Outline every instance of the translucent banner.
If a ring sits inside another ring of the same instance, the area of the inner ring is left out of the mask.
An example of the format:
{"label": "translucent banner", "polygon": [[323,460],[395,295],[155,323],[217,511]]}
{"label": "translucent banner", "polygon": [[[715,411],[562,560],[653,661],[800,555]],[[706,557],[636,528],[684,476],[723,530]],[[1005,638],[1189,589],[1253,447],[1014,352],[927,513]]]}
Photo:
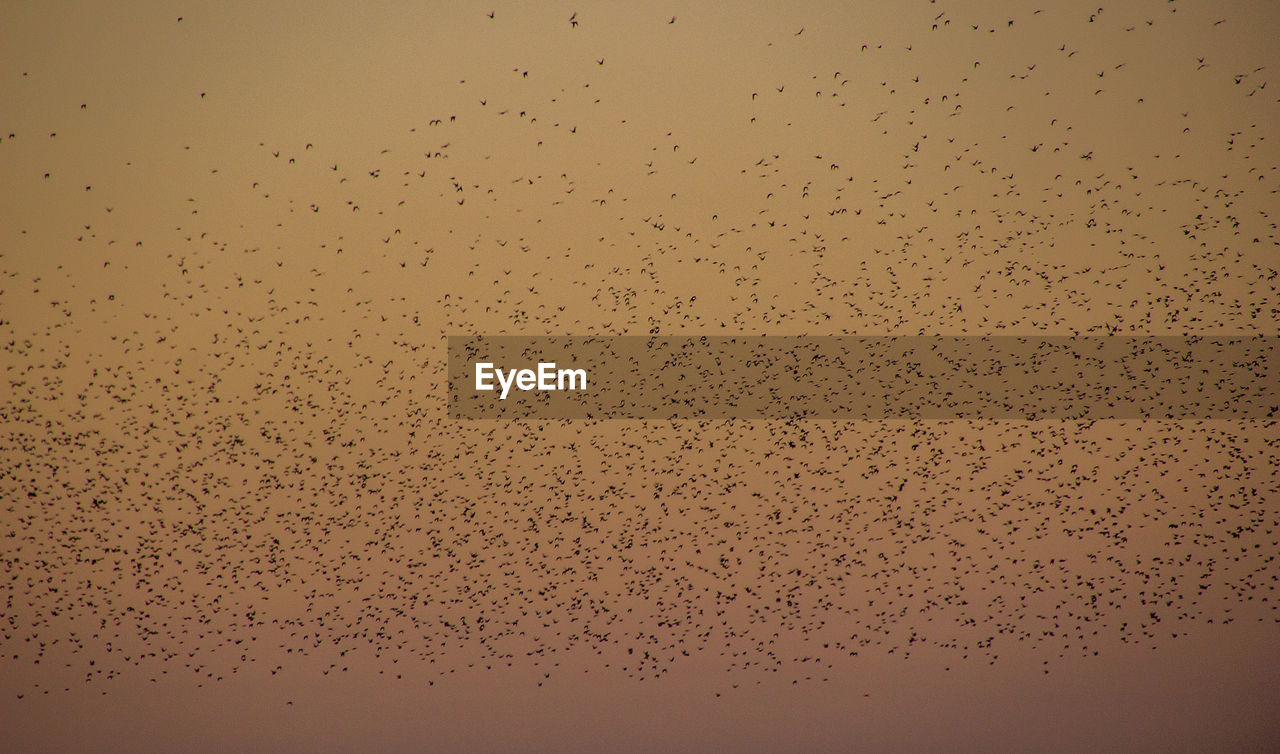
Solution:
{"label": "translucent banner", "polygon": [[1263,419],[1280,417],[1280,378],[1276,368],[1280,338],[1240,336],[1054,337],[968,336],[874,337],[857,336],[615,337],[585,336],[452,336],[448,338],[448,412],[454,419],[646,419],[791,418],[866,420],[903,419]]}

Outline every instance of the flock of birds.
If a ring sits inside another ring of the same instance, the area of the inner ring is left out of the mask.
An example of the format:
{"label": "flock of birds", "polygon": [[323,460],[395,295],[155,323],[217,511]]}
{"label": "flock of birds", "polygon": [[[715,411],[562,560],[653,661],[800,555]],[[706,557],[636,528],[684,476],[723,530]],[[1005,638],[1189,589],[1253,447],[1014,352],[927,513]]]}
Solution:
{"label": "flock of birds", "polygon": [[[6,176],[0,237],[0,677],[10,698],[185,673],[212,684],[248,666],[342,672],[356,664],[396,676],[536,667],[539,685],[564,663],[649,680],[694,657],[726,668],[733,685],[774,673],[821,681],[874,653],[986,664],[1027,649],[1046,670],[1125,642],[1162,647],[1203,622],[1280,621],[1280,475],[1275,422],[452,421],[445,410],[446,334],[1275,334],[1280,318],[1277,290],[1278,88],[1267,88],[1274,61],[1247,42],[1266,20],[1217,17],[1212,4],[1163,0],[1116,7],[981,8],[934,0],[885,17],[728,30],[700,11],[629,18],[497,9],[450,21],[449,32],[467,41],[441,73],[398,67],[384,101],[371,83],[343,80],[235,84],[212,68],[176,65],[185,86],[132,95],[155,116],[134,125],[87,82],[79,90],[17,54],[4,63],[2,91],[24,105],[0,114],[0,173]],[[188,14],[159,32],[196,51],[205,19]],[[386,117],[363,125],[355,106],[377,102]],[[340,124],[310,118],[327,106],[344,114]]]}

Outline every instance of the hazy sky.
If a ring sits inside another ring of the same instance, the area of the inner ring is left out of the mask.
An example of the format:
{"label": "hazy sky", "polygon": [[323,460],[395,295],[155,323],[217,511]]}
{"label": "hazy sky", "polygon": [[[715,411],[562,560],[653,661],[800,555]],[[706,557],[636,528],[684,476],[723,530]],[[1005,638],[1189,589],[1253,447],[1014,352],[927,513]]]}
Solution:
{"label": "hazy sky", "polygon": [[456,334],[1278,334],[1277,227],[1280,13],[1268,2],[1129,2],[1113,6],[912,0],[907,3],[168,3],[6,2],[0,15],[0,536],[0,748],[555,748],[1274,748],[1280,659],[1275,598],[1280,500],[1275,422],[463,422],[445,416],[445,336]]}

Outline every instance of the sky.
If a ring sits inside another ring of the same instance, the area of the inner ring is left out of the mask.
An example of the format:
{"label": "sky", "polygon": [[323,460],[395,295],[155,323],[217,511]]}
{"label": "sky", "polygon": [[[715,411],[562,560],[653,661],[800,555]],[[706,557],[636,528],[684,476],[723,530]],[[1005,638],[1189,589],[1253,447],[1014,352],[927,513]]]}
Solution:
{"label": "sky", "polygon": [[1136,1],[1113,6],[1003,2],[599,3],[15,3],[0,8],[0,644],[0,749],[600,749],[1268,749],[1278,742],[1280,490],[1274,420],[460,420],[446,412],[446,337],[460,335],[1276,335],[1280,92],[1275,84],[1280,15],[1269,2]]}

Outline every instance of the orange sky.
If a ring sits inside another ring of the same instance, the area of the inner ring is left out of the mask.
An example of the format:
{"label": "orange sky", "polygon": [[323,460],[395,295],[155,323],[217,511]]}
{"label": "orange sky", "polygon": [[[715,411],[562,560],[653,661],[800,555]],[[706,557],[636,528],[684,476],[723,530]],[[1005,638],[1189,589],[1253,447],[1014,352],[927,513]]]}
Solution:
{"label": "orange sky", "polygon": [[1279,16],[1268,2],[1134,2],[1112,7],[915,1],[900,3],[502,4],[6,3],[0,25],[0,504],[0,748],[638,748],[1273,748],[1280,647],[1276,638],[1277,432],[1273,422],[454,421],[445,412],[446,335],[923,335],[1277,334],[1276,222]]}

